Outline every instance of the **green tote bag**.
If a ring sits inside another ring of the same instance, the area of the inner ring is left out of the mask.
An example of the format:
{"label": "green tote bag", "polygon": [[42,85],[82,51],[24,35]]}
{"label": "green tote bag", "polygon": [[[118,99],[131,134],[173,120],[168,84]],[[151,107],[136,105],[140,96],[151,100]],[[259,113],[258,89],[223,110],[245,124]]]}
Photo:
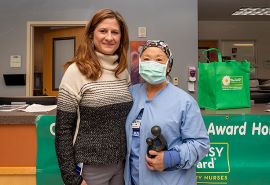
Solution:
{"label": "green tote bag", "polygon": [[207,63],[198,62],[199,73],[198,86],[198,103],[201,108],[216,109],[220,109],[241,108],[250,107],[250,63],[245,60],[242,61],[230,60],[222,62],[222,58],[219,50],[215,48],[211,48],[203,51],[203,52],[216,51],[218,56],[218,61]]}

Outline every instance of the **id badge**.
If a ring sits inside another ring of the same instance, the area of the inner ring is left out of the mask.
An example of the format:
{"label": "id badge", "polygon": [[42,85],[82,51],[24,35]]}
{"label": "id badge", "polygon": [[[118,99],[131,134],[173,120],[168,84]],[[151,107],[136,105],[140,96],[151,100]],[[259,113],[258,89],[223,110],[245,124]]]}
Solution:
{"label": "id badge", "polygon": [[132,129],[139,129],[140,127],[140,121],[139,120],[135,120],[132,124]]}
{"label": "id badge", "polygon": [[132,123],[131,128],[132,126],[132,135],[136,137],[139,137],[140,135],[140,120],[136,120]]}

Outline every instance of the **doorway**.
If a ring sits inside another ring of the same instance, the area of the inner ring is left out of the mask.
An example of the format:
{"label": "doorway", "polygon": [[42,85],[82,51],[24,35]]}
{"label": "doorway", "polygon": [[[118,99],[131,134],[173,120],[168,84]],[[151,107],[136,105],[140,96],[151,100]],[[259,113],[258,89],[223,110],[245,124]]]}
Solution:
{"label": "doorway", "polygon": [[59,79],[61,78],[64,71],[63,64],[69,60],[73,57],[76,49],[81,41],[82,37],[87,21],[75,21],[71,22],[69,21],[57,22],[59,21],[53,22],[42,21],[40,22],[27,22],[27,63],[26,76],[26,96],[56,96],[58,92]]}
{"label": "doorway", "polygon": [[211,51],[207,53],[207,55],[202,52],[206,49],[213,48],[217,48],[218,50],[218,40],[199,40],[198,43],[198,61],[202,62],[217,61],[217,55],[215,51]]}

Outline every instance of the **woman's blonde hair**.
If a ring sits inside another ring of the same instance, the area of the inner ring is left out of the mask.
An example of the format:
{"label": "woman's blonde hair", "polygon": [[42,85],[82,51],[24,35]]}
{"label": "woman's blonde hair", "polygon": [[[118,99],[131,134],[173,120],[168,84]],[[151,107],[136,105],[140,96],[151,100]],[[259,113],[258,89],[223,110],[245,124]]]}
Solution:
{"label": "woman's blonde hair", "polygon": [[102,9],[97,11],[90,21],[86,27],[84,34],[83,39],[80,44],[73,59],[65,64],[65,69],[71,64],[75,62],[79,69],[81,73],[87,77],[87,78],[92,80],[96,80],[102,75],[102,71],[101,66],[98,60],[98,58],[95,52],[95,48],[93,40],[94,36],[94,31],[100,22],[106,19],[111,18],[115,18],[120,26],[121,36],[120,43],[119,47],[114,54],[117,54],[119,57],[117,61],[119,63],[116,69],[115,74],[116,77],[128,67],[127,58],[127,54],[129,42],[128,29],[126,24],[122,16],[116,11],[109,9]]}

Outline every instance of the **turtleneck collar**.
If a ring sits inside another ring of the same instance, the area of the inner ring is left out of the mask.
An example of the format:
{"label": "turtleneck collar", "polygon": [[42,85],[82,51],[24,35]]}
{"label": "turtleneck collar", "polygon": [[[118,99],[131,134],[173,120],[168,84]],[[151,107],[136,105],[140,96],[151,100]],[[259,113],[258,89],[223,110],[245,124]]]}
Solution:
{"label": "turtleneck collar", "polygon": [[118,65],[119,64],[115,61],[118,59],[118,55],[105,55],[96,51],[96,53],[102,68],[107,70],[114,71],[115,71],[115,70]]}

